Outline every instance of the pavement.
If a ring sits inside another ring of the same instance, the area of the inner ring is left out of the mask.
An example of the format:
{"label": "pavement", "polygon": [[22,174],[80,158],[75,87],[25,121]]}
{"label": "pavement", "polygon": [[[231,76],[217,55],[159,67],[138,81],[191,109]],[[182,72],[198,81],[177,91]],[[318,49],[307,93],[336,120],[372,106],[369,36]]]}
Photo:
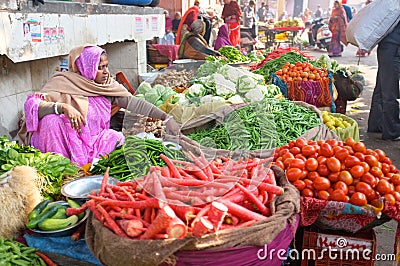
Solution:
{"label": "pavement", "polygon": [[[360,140],[364,142],[367,148],[374,149],[378,148],[385,151],[386,155],[392,159],[394,165],[400,168],[400,141],[382,140],[380,133],[367,133],[367,127],[368,117],[370,108],[372,95],[375,84],[376,77],[378,66],[377,61],[376,48],[372,51],[370,55],[365,57],[356,57],[357,48],[349,44],[344,50],[342,57],[336,57],[332,59],[336,60],[341,66],[357,66],[363,74],[366,80],[366,84],[363,91],[358,99],[354,101],[349,101],[346,110],[346,115],[356,120],[359,126]],[[384,255],[385,254],[393,254],[393,248],[395,232],[398,223],[393,220],[375,228],[375,231],[377,239],[377,247],[376,254]],[[318,57],[327,53],[326,51],[317,49],[318,50],[308,50],[309,54]],[[374,265],[377,266],[392,266],[394,265],[393,261],[376,261]]]}

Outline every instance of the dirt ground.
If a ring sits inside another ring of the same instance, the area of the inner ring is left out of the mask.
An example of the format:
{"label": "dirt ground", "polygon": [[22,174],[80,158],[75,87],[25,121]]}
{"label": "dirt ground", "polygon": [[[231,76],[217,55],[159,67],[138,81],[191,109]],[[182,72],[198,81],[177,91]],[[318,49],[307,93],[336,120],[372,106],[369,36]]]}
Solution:
{"label": "dirt ground", "polygon": [[[346,115],[356,120],[359,126],[360,138],[368,148],[375,149],[379,148],[386,152],[387,156],[391,158],[393,162],[393,164],[400,168],[400,141],[381,140],[381,134],[367,132],[367,124],[371,101],[373,91],[377,72],[377,64],[376,49],[373,50],[369,56],[363,57],[356,57],[357,48],[351,45],[345,47],[342,57],[333,58],[342,66],[358,66],[361,71],[362,71],[366,81],[366,85],[363,92],[357,100],[349,102],[346,111]],[[394,239],[397,222],[391,221],[381,226],[375,228],[375,232],[377,237],[377,254],[393,254],[393,249]],[[394,265],[392,261],[376,261],[374,266],[390,266]],[[318,57],[323,54],[326,54],[326,51],[318,50],[309,51],[309,54]]]}

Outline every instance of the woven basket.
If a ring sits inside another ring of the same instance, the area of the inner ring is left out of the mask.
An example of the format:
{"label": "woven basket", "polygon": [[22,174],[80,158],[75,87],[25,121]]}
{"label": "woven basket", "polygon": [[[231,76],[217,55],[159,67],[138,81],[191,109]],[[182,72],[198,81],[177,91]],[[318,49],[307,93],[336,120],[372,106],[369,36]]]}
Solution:
{"label": "woven basket", "polygon": [[148,61],[149,63],[158,64],[167,64],[169,61],[168,57],[159,53],[157,49],[150,47],[148,48],[147,49],[147,53]]}

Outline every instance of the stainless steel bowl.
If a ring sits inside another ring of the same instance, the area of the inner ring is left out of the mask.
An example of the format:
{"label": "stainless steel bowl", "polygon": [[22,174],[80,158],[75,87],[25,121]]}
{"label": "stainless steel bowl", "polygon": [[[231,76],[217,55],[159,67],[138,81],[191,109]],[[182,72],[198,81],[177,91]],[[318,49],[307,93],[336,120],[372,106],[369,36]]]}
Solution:
{"label": "stainless steel bowl", "polygon": [[[98,192],[100,189],[103,176],[99,175],[90,176],[77,179],[63,185],[61,189],[61,192],[65,197],[73,199],[80,203],[84,202],[88,200],[88,196],[92,191]],[[117,184],[118,180],[110,176],[107,183],[113,185]]]}
{"label": "stainless steel bowl", "polygon": [[[89,215],[89,209],[87,209],[83,218],[81,219],[75,224],[69,227],[63,229],[52,231],[46,231],[38,229],[29,229],[33,232],[44,236],[53,237],[58,237],[72,235],[78,228],[78,227],[86,221]],[[53,202],[49,203],[49,205],[56,204],[60,204],[68,207],[69,206],[67,202],[63,201],[55,201],[57,202]]]}

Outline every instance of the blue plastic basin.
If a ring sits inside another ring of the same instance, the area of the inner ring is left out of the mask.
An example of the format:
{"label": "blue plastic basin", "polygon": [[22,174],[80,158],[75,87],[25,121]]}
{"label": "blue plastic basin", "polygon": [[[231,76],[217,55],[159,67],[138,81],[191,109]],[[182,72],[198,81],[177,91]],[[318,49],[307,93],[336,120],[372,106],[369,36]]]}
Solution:
{"label": "blue plastic basin", "polygon": [[112,5],[113,4],[130,5],[144,6],[148,5],[153,1],[151,0],[111,0]]}

